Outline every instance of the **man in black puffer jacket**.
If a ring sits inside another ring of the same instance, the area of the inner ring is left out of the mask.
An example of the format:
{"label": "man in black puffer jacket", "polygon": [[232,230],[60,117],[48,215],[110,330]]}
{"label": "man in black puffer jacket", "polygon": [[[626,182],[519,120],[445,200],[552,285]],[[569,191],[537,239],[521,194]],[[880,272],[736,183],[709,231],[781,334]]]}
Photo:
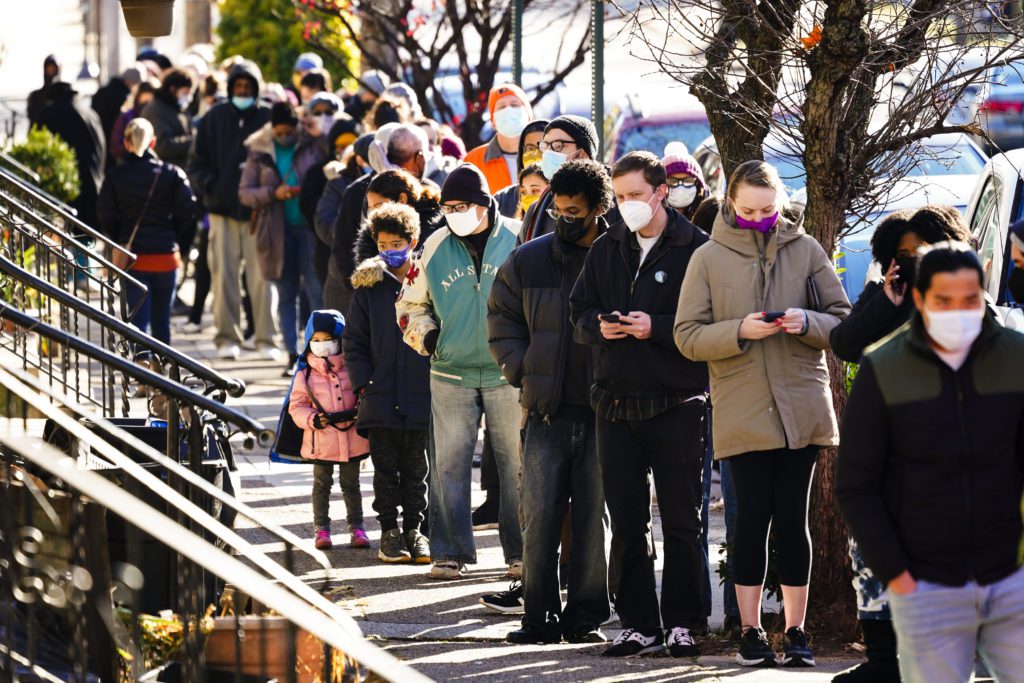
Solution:
{"label": "man in black puffer jacket", "polygon": [[[558,218],[554,231],[518,247],[503,264],[493,285],[488,306],[488,333],[490,349],[509,383],[522,390],[521,403],[529,413],[522,459],[521,507],[524,519],[524,599],[525,613],[521,629],[508,634],[508,641],[517,643],[572,642],[604,642],[599,627],[609,616],[605,546],[604,501],[597,458],[594,416],[589,397],[593,380],[594,352],[574,339],[569,317],[569,298],[591,245],[607,229],[603,216],[612,205],[611,181],[602,165],[589,159],[565,163],[552,177],[550,188]],[[572,506],[569,558],[568,602],[563,611],[560,598],[557,554],[562,524],[571,498]],[[484,597],[485,604],[498,596]]]}

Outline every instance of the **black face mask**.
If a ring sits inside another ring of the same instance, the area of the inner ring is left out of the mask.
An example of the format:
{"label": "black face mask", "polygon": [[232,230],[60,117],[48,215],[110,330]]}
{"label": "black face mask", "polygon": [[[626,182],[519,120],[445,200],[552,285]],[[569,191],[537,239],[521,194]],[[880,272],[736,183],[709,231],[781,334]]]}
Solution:
{"label": "black face mask", "polygon": [[559,217],[556,222],[555,227],[555,233],[562,241],[570,243],[575,243],[585,235],[589,228],[589,223],[587,219],[578,218],[571,222],[566,221],[564,217]]}
{"label": "black face mask", "polygon": [[1024,304],[1024,270],[1015,266],[1009,277],[1007,286],[1010,294],[1016,303],[1020,304]]}
{"label": "black face mask", "polygon": [[899,268],[898,276],[900,285],[908,290],[913,286],[916,273],[916,257],[896,257],[895,260]]}

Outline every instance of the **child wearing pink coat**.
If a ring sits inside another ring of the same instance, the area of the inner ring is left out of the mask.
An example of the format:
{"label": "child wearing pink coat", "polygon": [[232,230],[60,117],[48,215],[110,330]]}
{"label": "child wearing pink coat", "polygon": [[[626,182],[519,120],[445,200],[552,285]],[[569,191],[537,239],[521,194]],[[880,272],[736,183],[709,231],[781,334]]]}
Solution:
{"label": "child wearing pink coat", "polygon": [[303,430],[302,457],[314,461],[314,474],[312,498],[316,547],[322,549],[332,548],[329,503],[336,468],[347,512],[352,547],[367,548],[371,545],[364,529],[361,490],[359,479],[360,463],[369,453],[369,444],[354,428],[357,402],[344,362],[340,342],[345,324],[342,313],[332,310],[318,310],[311,314],[305,330],[306,347],[299,360],[290,396],[288,412],[295,424]]}

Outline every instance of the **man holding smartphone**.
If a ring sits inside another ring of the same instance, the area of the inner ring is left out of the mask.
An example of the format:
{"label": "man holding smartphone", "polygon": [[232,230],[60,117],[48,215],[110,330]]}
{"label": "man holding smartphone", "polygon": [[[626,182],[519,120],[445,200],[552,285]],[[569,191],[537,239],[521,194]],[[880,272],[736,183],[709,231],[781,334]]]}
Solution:
{"label": "man holding smartphone", "polygon": [[[612,524],[614,563],[619,571],[616,607],[625,630],[605,652],[605,656],[633,656],[659,651],[667,645],[672,656],[696,657],[700,652],[695,637],[706,625],[703,591],[704,577],[700,514],[706,388],[708,381],[706,364],[686,360],[674,345],[672,330],[682,281],[693,252],[709,239],[706,234],[664,203],[668,192],[665,170],[657,157],[647,152],[626,154],[612,169],[612,182],[622,219],[595,241],[571,296],[571,317],[577,340],[598,350],[590,401],[596,415],[597,450],[601,465],[604,493]],[[663,529],[665,563],[660,612],[656,588],[652,547],[647,538],[652,518],[648,470],[653,471]]]}

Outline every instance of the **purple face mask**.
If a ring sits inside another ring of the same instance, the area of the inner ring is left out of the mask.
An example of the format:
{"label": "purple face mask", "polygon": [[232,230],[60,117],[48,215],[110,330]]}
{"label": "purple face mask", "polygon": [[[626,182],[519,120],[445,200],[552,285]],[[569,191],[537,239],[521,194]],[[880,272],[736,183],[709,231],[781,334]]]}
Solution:
{"label": "purple face mask", "polygon": [[755,221],[742,218],[738,214],[735,218],[736,224],[739,229],[755,230],[763,234],[765,234],[773,228],[778,218],[778,211],[772,215],[762,219]]}

